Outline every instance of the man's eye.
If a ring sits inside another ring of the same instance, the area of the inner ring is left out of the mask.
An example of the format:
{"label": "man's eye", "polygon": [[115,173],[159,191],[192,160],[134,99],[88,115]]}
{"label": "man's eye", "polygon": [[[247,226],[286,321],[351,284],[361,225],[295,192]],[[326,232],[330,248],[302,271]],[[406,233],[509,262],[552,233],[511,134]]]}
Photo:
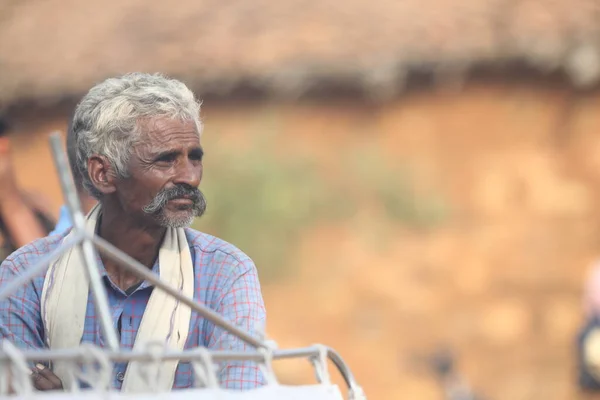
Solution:
{"label": "man's eye", "polygon": [[193,149],[189,154],[189,159],[195,161],[202,161],[204,154],[204,152],[200,149]]}
{"label": "man's eye", "polygon": [[170,163],[175,161],[176,159],[176,155],[172,154],[168,154],[160,156],[156,160],[157,162]]}

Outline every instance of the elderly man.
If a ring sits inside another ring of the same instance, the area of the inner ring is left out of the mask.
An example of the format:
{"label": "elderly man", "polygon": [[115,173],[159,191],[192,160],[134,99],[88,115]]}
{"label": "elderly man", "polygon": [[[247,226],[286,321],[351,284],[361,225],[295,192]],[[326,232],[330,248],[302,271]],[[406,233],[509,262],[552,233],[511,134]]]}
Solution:
{"label": "elderly man", "polygon": [[[236,325],[249,331],[259,331],[264,328],[265,311],[256,269],[251,259],[231,244],[206,234],[187,228],[195,218],[204,214],[206,202],[198,188],[203,174],[203,149],[199,141],[202,127],[199,117],[199,103],[189,89],[181,82],[156,75],[134,73],[104,81],[91,89],[78,105],[73,116],[72,127],[76,149],[76,160],[72,160],[85,188],[99,202],[87,216],[86,229],[97,234],[150,269],[167,282],[176,283],[182,292],[216,311]],[[89,285],[78,262],[78,253],[68,252],[50,266],[47,272],[0,304],[0,336],[23,348],[70,348],[86,341],[103,347],[104,341],[89,293]],[[135,342],[154,340],[165,342],[173,349],[200,347],[244,351],[247,346],[235,337],[123,269],[109,259],[98,257],[114,325],[118,332],[122,348],[132,348]],[[66,232],[38,240],[20,249],[7,258],[0,268],[0,287],[4,287],[44,255],[57,248],[65,239]],[[263,378],[255,364],[237,362],[224,365],[218,372],[222,387],[234,389],[250,389],[263,384]],[[191,365],[184,363],[171,366],[166,363],[161,371],[161,380],[167,379],[169,388],[186,388],[192,385]],[[62,388],[61,372],[39,364],[33,375],[34,384],[40,391]],[[116,364],[112,385],[118,390],[137,391],[143,383],[130,374],[131,366]]]}

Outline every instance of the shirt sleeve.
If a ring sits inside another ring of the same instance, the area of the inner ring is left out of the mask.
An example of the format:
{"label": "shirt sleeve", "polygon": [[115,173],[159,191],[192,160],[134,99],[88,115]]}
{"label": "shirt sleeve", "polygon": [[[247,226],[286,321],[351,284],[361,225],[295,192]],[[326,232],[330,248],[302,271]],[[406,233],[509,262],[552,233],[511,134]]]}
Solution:
{"label": "shirt sleeve", "polygon": [[[248,259],[242,262],[236,260],[229,256],[229,270],[234,271],[229,279],[225,279],[215,310],[226,319],[242,329],[252,334],[264,331],[266,320],[266,313],[259,282],[256,268],[253,262]],[[221,364],[218,376],[221,387],[236,390],[247,390],[261,386],[267,383],[255,362],[230,362]],[[207,326],[208,348],[213,350],[254,351],[253,347],[224,329],[208,322]]]}
{"label": "shirt sleeve", "polygon": [[[45,347],[43,337],[43,327],[41,322],[40,307],[40,297],[33,283],[31,282],[15,289],[7,298],[0,300],[0,339],[6,339],[16,346],[23,349],[33,349]],[[20,275],[20,270],[13,260],[5,260],[0,266],[0,290],[4,289],[10,285],[14,279]]]}
{"label": "shirt sleeve", "polygon": [[64,204],[60,209],[59,219],[53,231],[48,234],[48,236],[55,234],[61,234],[71,229],[72,225],[68,208]]}

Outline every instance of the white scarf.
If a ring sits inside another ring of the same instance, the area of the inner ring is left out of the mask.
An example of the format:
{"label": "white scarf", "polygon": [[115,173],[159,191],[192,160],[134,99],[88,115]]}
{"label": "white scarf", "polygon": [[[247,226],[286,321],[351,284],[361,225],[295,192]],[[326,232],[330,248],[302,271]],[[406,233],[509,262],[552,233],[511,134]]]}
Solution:
{"label": "white scarf", "polygon": [[[83,335],[89,291],[89,281],[86,273],[80,248],[78,246],[71,249],[50,265],[44,282],[41,299],[41,311],[47,339],[47,344],[50,349],[62,349],[79,347]],[[142,348],[149,342],[166,343],[170,350],[183,350],[188,335],[191,316],[191,309],[163,291],[155,288],[152,292],[135,339],[134,349]],[[184,228],[168,228],[159,251],[160,278],[166,283],[180,290],[184,295],[192,298],[194,294],[194,270]],[[121,391],[130,393],[147,391],[149,386],[142,374],[142,369],[149,371],[149,366],[142,365],[138,362],[130,362],[127,368]],[[158,376],[158,390],[170,391],[173,384],[178,361],[162,361],[158,371],[153,371],[152,376]],[[66,363],[54,362],[53,371],[62,381],[65,389],[69,389],[69,367]],[[97,220],[101,212],[101,205],[96,205],[86,217],[86,231],[90,234],[95,234]],[[71,232],[63,239],[66,241],[75,233]]]}

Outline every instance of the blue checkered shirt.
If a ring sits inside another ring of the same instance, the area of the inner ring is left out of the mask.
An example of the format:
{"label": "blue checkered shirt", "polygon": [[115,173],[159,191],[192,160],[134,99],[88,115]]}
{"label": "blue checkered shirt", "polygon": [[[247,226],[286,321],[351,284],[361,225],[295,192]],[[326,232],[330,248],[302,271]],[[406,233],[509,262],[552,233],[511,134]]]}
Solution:
{"label": "blue checkered shirt", "polygon": [[[186,232],[195,272],[195,299],[217,312],[234,324],[248,331],[260,331],[264,329],[266,315],[256,268],[252,260],[233,245],[214,237],[188,228]],[[19,348],[36,349],[45,347],[45,332],[40,311],[40,300],[45,277],[44,273],[0,303],[0,338],[9,340]],[[115,328],[120,328],[120,347],[131,349],[152,290],[152,285],[144,281],[132,293],[126,293],[111,282],[99,257],[98,258]],[[241,340],[192,311],[189,334],[185,345],[186,349],[202,346],[212,349],[241,351],[253,349]],[[58,247],[68,231],[34,241],[18,250],[6,259],[0,266],[0,288],[4,287],[43,256]],[[245,390],[264,385],[264,378],[255,363],[247,362],[232,362],[222,365],[218,377],[222,387],[232,389]],[[92,296],[88,296],[87,310],[82,341],[103,346],[101,330],[92,300]],[[180,363],[176,372],[173,389],[189,388],[193,385],[193,374],[189,363]],[[127,364],[115,364],[114,371],[113,388],[120,390]],[[152,270],[158,274],[158,260]],[[64,323],[69,323],[66,315]]]}

